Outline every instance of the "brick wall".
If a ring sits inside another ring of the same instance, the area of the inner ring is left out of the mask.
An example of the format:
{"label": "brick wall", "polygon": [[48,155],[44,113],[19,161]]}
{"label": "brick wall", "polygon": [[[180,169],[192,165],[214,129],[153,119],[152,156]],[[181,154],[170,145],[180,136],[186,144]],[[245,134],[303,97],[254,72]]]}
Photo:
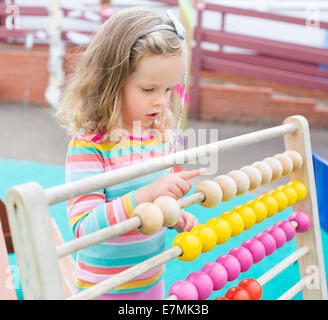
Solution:
{"label": "brick wall", "polygon": [[[200,120],[214,120],[246,123],[263,122],[273,124],[280,124],[283,119],[290,115],[299,114],[304,115],[308,120],[313,128],[318,127],[328,128],[328,93],[320,91],[299,88],[277,83],[227,74],[203,72],[201,86]],[[0,101],[36,104],[43,106],[47,105],[44,94],[48,84],[49,73],[47,68],[48,58],[48,46],[34,46],[33,50],[27,51],[20,45],[0,45]],[[76,58],[76,52],[82,48],[71,47],[66,49],[66,54],[64,60],[64,69],[67,75],[74,67]]]}
{"label": "brick wall", "polygon": [[[48,85],[49,73],[47,65],[49,56],[47,46],[37,45],[33,47],[33,50],[27,51],[20,45],[0,45],[0,101],[24,103],[34,104],[44,106],[48,105],[44,95]],[[66,54],[64,60],[64,69],[67,74],[74,66],[76,57],[75,57],[74,53],[77,49],[73,47],[69,48],[66,48]]]}
{"label": "brick wall", "polygon": [[309,98],[283,95],[270,87],[249,86],[236,84],[212,83],[201,83],[200,119],[205,120],[213,120],[233,122],[248,124],[259,122],[271,124],[280,124],[288,116],[297,114],[302,115],[307,118],[312,128],[313,127],[328,128],[328,107],[320,106],[317,99],[313,97]]}

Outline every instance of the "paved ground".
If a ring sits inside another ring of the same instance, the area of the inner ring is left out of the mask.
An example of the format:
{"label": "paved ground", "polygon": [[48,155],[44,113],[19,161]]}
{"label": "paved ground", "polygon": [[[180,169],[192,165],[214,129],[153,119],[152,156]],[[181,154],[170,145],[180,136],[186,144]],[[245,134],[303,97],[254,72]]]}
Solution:
{"label": "paved ground", "polygon": [[[14,159],[58,165],[64,165],[66,151],[67,145],[70,139],[66,134],[64,130],[58,126],[52,114],[50,108],[12,103],[0,103],[0,126],[1,130],[0,143],[0,158]],[[205,178],[213,178],[219,174],[224,174],[234,169],[238,169],[253,162],[283,151],[284,149],[282,137],[280,138],[228,151],[205,160],[199,164],[192,164],[184,166],[187,169],[199,168],[200,166],[208,167],[211,174]],[[187,147],[190,148],[214,141],[236,136],[254,131],[263,129],[269,127],[262,125],[250,126],[215,122],[188,120],[187,127],[190,133],[191,129],[197,129],[198,137],[187,142]],[[326,159],[328,159],[328,130],[311,130],[311,141],[313,150]],[[272,188],[287,181],[280,178],[276,183],[270,184],[261,188],[261,192],[266,192],[268,188]],[[199,180],[195,178],[192,182],[196,184]],[[204,175],[201,180],[205,179]],[[210,137],[212,132],[212,140]]]}

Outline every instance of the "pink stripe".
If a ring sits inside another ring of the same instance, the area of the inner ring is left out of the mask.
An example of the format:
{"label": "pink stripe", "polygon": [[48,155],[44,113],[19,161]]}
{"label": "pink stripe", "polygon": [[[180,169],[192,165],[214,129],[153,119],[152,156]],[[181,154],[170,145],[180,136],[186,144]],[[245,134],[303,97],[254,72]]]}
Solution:
{"label": "pink stripe", "polygon": [[66,163],[69,164],[73,162],[87,162],[92,161],[90,162],[96,161],[103,162],[103,158],[100,155],[96,154],[72,154],[74,155],[69,155],[66,159]]}
{"label": "pink stripe", "polygon": [[75,204],[67,208],[69,218],[71,219],[72,218],[87,211],[92,210],[97,207],[105,203],[105,201],[101,200],[90,200],[92,201],[83,202]]}
{"label": "pink stripe", "polygon": [[[92,274],[86,270],[81,269],[78,265],[77,263],[76,265],[76,276],[77,278],[86,282],[93,283],[98,283],[107,279],[114,276],[116,274],[108,275],[100,275]],[[151,270],[144,274],[132,280],[132,281],[143,280],[147,279],[153,276],[161,270],[162,266],[160,266],[156,268]]]}
{"label": "pink stripe", "polygon": [[121,199],[122,198],[119,198],[113,201],[113,207],[117,223],[121,222],[127,219],[127,217],[126,213],[124,209],[123,203]]}
{"label": "pink stripe", "polygon": [[152,135],[150,135],[146,137],[137,137],[129,136],[129,139],[132,140],[143,141],[147,141],[151,140],[154,136]]}
{"label": "pink stripe", "polygon": [[103,170],[104,168],[103,163],[101,162],[89,161],[91,162],[74,162],[70,163],[70,170],[74,171],[83,170],[89,170],[87,171],[94,169]]}
{"label": "pink stripe", "polygon": [[137,242],[141,241],[145,241],[157,236],[158,236],[159,233],[164,232],[165,228],[163,226],[159,231],[154,234],[150,235],[144,235],[139,233],[134,235],[124,236],[119,236],[105,242],[103,243],[114,244],[124,244]]}

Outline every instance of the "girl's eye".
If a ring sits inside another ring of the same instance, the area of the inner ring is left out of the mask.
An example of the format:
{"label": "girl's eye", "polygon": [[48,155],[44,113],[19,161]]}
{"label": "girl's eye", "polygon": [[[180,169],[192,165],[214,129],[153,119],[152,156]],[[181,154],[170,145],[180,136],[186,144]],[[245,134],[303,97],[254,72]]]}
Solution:
{"label": "girl's eye", "polygon": [[151,88],[143,88],[143,91],[146,92],[151,92],[155,89]]}

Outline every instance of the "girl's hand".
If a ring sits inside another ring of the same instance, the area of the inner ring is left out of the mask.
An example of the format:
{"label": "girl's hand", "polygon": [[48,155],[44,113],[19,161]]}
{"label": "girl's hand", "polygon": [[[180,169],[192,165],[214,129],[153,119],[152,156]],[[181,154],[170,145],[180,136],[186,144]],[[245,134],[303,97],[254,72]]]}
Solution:
{"label": "girl's hand", "polygon": [[137,197],[140,202],[153,202],[157,198],[161,196],[169,196],[177,200],[183,196],[188,193],[192,186],[189,182],[185,181],[205,173],[207,169],[197,169],[199,170],[185,171],[167,175],[146,186],[136,190],[135,195],[138,204]]}
{"label": "girl's hand", "polygon": [[177,223],[172,227],[178,232],[187,232],[191,230],[194,227],[199,224],[199,223],[196,217],[192,214],[188,212],[182,211],[181,212],[181,217]]}

